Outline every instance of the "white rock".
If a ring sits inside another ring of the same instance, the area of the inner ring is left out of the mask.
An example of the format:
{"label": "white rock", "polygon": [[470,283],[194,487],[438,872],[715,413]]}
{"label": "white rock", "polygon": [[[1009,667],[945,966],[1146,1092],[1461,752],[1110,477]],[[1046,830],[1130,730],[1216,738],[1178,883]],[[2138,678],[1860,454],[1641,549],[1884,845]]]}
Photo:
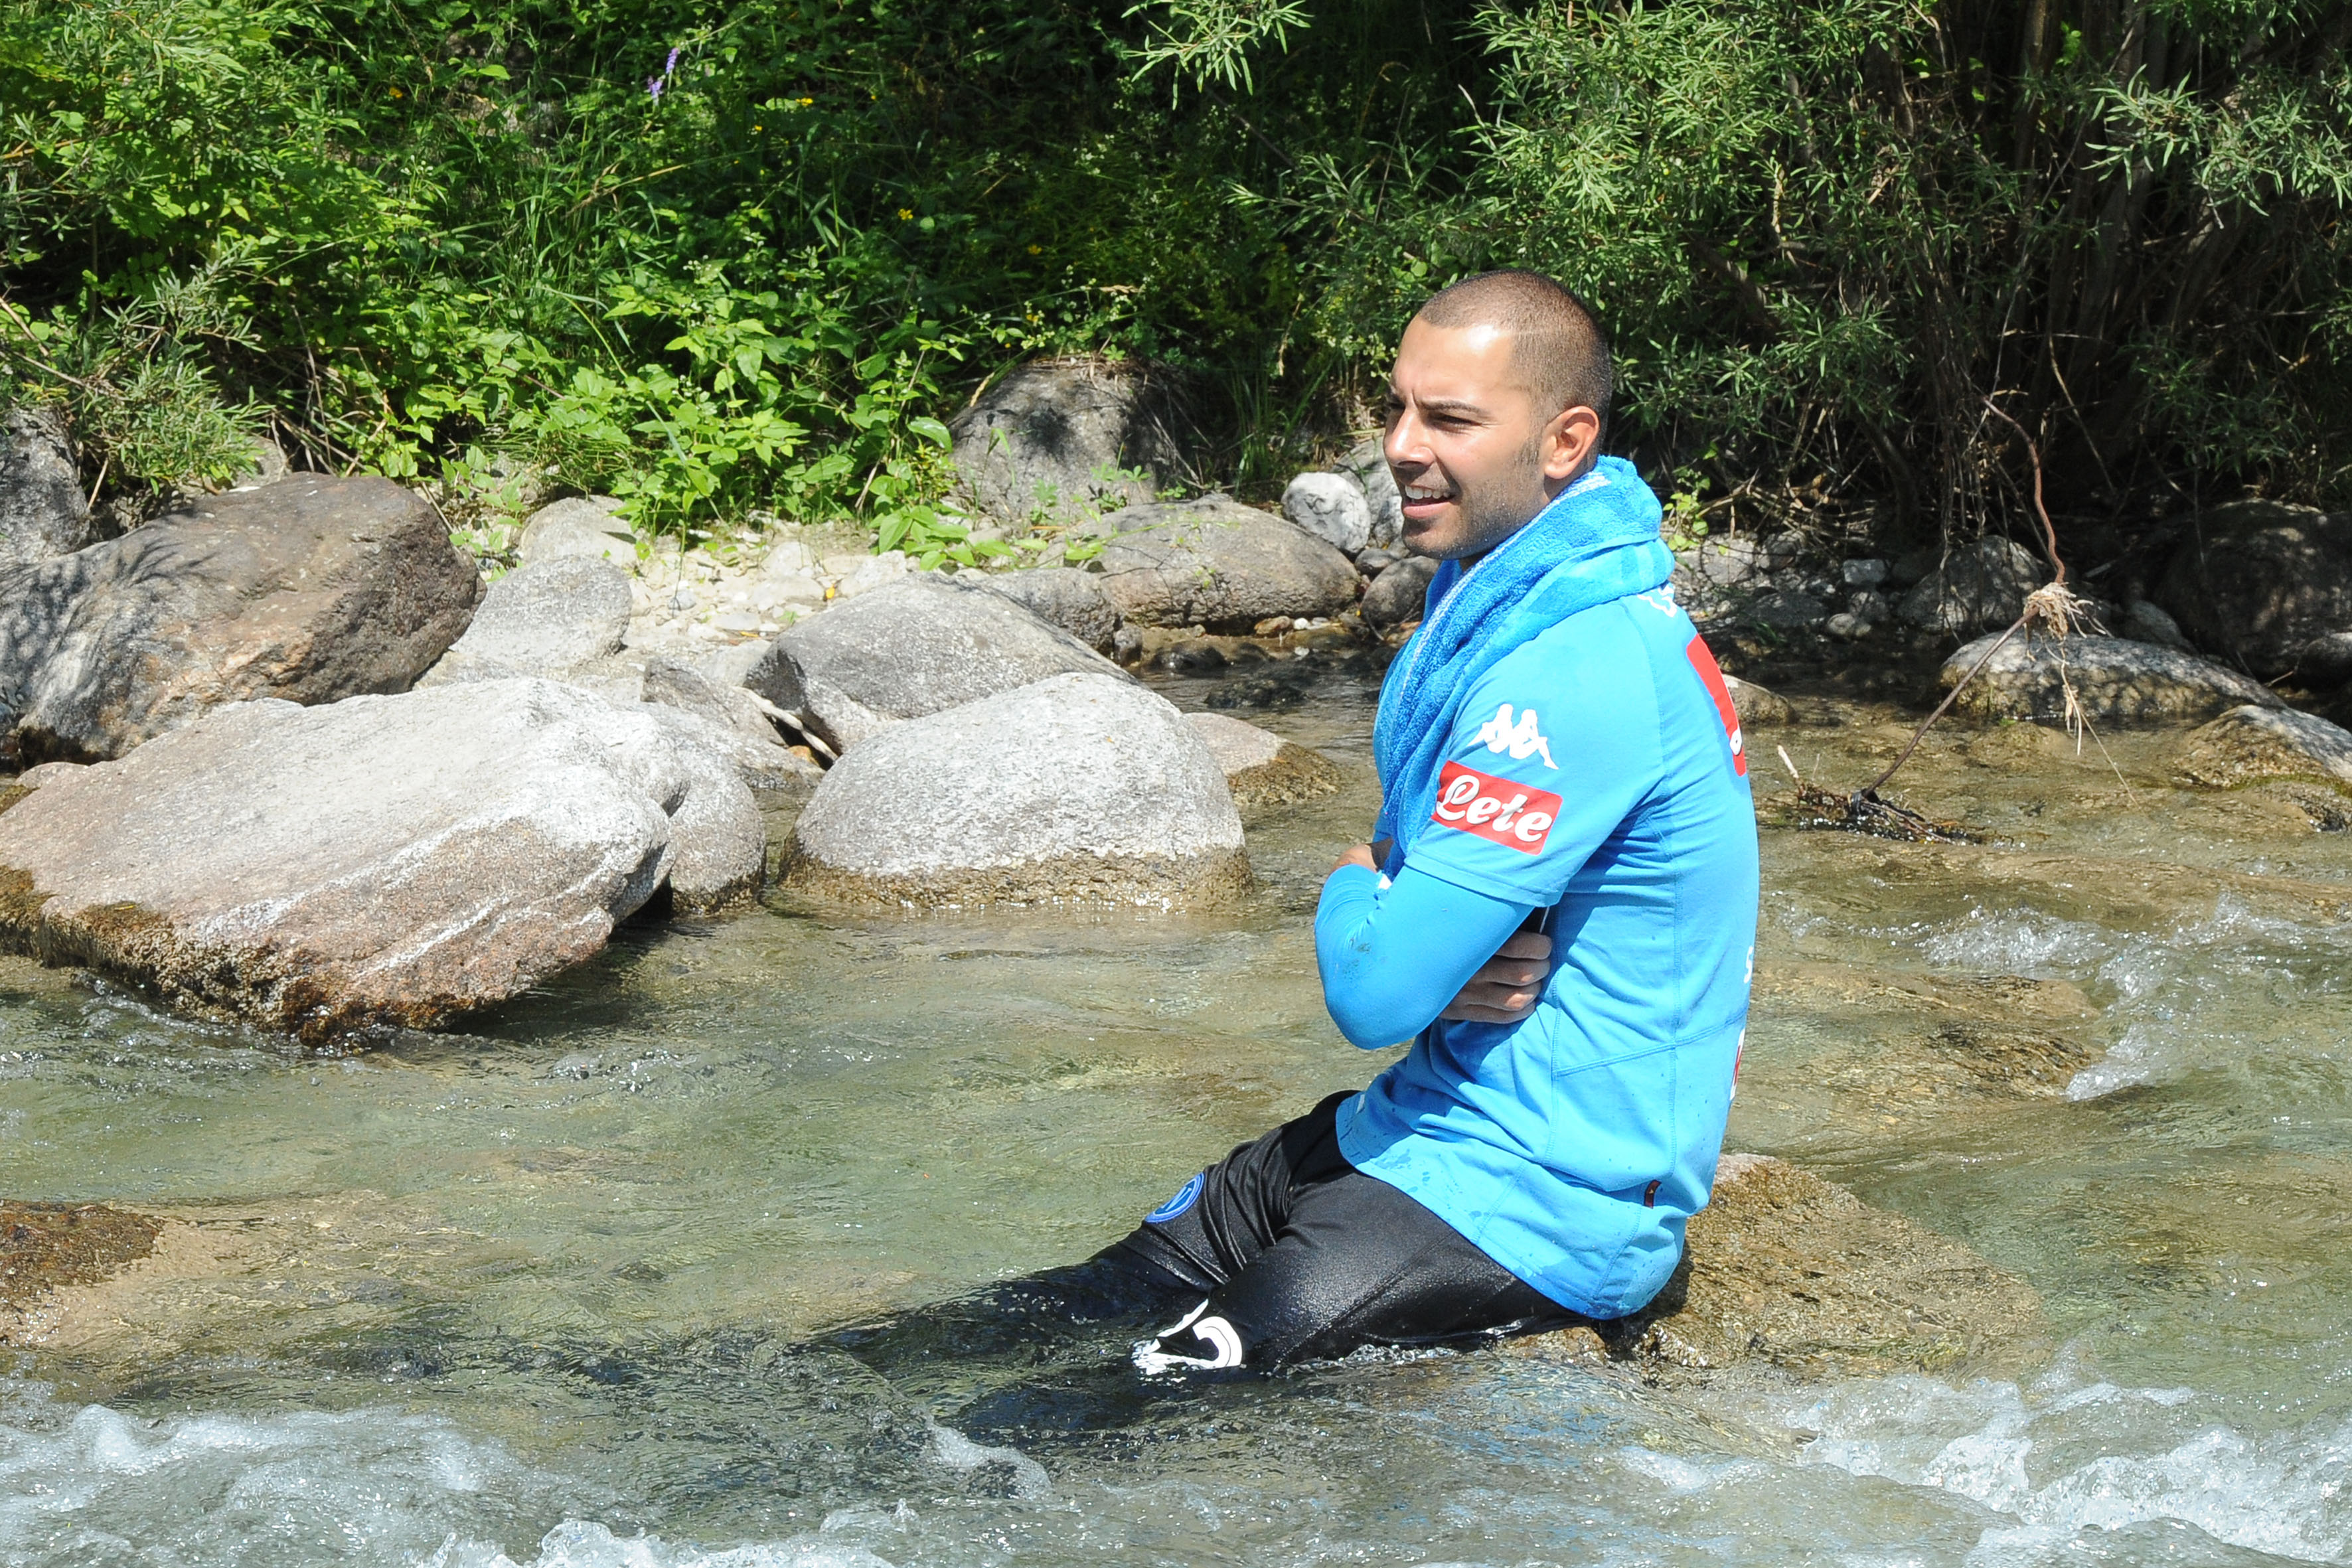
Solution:
{"label": "white rock", "polygon": [[1193,727],[1167,701],[1118,676],[1070,673],[890,727],[843,757],[825,776],[798,820],[784,858],[786,879],[807,890],[868,902],[954,905],[1048,902],[1199,904],[1237,893],[1249,882],[1242,826],[1221,768]]}
{"label": "white rock", "polygon": [[1367,547],[1372,522],[1370,509],[1361,484],[1351,474],[1310,471],[1297,475],[1286,489],[1282,500],[1283,514],[1293,523],[1352,557]]}
{"label": "white rock", "polygon": [[538,510],[526,522],[518,549],[518,560],[526,565],[562,556],[583,555],[601,556],[626,569],[636,565],[636,539],[627,521],[614,514],[623,502],[613,497],[598,496],[560,500]]}

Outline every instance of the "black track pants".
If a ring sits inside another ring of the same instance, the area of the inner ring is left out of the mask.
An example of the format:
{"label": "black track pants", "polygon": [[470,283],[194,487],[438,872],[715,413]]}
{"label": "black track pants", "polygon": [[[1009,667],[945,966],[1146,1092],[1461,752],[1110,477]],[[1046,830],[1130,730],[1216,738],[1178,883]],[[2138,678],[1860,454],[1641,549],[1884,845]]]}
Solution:
{"label": "black track pants", "polygon": [[1339,1149],[1334,1115],[1347,1095],[1338,1094],[1206,1169],[1189,1203],[1181,1194],[1128,1237],[1098,1256],[1097,1263],[1126,1262],[1154,1283],[1207,1295],[1202,1319],[1222,1318],[1239,1336],[1244,1364],[1265,1369],[1297,1360],[1343,1355],[1363,1344],[1424,1344],[1486,1333],[1529,1331],[1582,1321],[1498,1266],[1418,1201],[1349,1165]]}

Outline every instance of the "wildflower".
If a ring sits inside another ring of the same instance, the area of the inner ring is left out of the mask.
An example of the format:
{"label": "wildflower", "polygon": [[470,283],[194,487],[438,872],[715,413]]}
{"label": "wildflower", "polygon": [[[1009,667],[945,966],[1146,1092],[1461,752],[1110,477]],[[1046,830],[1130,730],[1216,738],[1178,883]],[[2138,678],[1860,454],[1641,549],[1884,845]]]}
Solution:
{"label": "wildflower", "polygon": [[910,221],[915,216],[911,209],[902,207],[898,210],[898,216],[901,221]]}
{"label": "wildflower", "polygon": [[803,108],[813,106],[814,100],[813,97],[803,97],[797,100],[798,104]]}
{"label": "wildflower", "polygon": [[1042,246],[1033,243],[1026,247],[1027,253],[1032,256],[1042,255]]}
{"label": "wildflower", "polygon": [[682,48],[674,47],[668,53],[663,70],[658,76],[647,79],[646,89],[649,98],[657,105],[665,89],[671,80],[682,52]]}
{"label": "wildflower", "polygon": [[404,99],[405,95],[398,87],[394,86],[388,89],[389,94],[394,100]]}

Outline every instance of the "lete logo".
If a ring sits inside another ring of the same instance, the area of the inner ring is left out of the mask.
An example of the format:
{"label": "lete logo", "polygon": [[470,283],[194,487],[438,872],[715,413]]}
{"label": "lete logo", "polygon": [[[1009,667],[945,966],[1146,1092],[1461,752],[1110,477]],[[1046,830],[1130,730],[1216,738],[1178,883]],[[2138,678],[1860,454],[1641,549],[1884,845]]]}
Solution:
{"label": "lete logo", "polygon": [[1549,768],[1558,769],[1550,752],[1548,741],[1538,731],[1537,711],[1531,709],[1524,710],[1515,726],[1512,705],[1506,703],[1500,705],[1495,717],[1483,726],[1476,738],[1491,752],[1500,753],[1507,751],[1513,760],[1521,761],[1539,752]]}
{"label": "lete logo", "polygon": [[1432,820],[1436,824],[1469,833],[1528,855],[1539,854],[1561,805],[1561,796],[1526,787],[1448,762],[1441,771],[1441,785]]}

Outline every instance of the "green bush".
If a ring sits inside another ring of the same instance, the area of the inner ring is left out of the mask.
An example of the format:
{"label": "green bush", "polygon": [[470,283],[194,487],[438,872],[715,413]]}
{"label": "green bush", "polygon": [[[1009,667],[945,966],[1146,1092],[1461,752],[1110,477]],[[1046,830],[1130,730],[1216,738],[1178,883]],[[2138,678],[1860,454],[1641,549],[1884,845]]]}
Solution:
{"label": "green bush", "polygon": [[685,0],[657,7],[630,0],[1,0],[0,353],[12,394],[65,402],[100,488],[140,489],[236,472],[268,435],[309,466],[465,480],[535,465],[571,485],[621,493],[644,529],[708,533],[765,508],[814,521],[861,518],[881,544],[966,560],[981,551],[943,511],[945,420],[1004,364],[1040,352],[1135,354],[1186,366],[1209,405],[1202,475],[1265,493],[1362,420],[1398,328],[1431,288],[1492,264],[1552,269],[1591,297],[1619,342],[1624,378],[1616,440],[1656,476],[1685,532],[1747,516],[1874,518],[1965,531],[2017,510],[2028,469],[1988,396],[2035,430],[2061,504],[2093,511],[2246,484],[2307,498],[2347,495],[2347,188],[2352,188],[2352,9],[2340,0],[1536,0],[1510,6],[1395,0]]}

